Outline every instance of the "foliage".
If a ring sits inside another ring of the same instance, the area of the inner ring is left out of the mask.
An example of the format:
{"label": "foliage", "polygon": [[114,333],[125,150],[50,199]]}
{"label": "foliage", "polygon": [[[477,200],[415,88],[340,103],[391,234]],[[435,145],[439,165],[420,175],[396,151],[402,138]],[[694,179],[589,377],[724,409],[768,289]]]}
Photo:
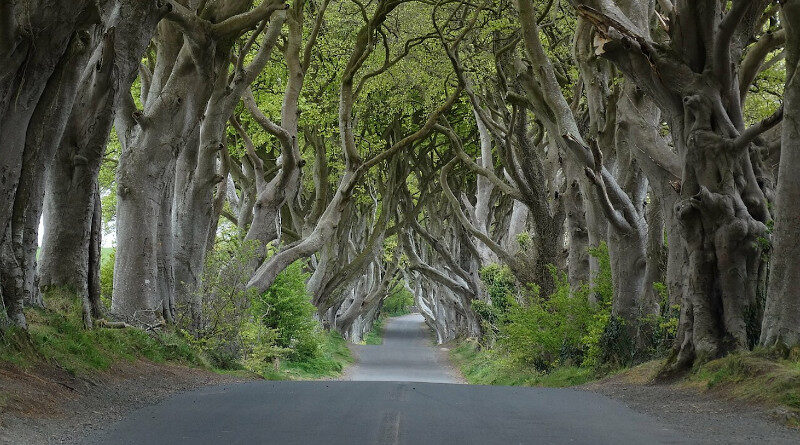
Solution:
{"label": "foliage", "polygon": [[481,269],[479,274],[486,288],[489,301],[473,300],[471,304],[473,310],[479,319],[484,336],[483,340],[489,344],[493,343],[500,331],[501,326],[507,323],[508,310],[517,305],[515,296],[516,292],[516,281],[509,267],[496,264],[490,264]]}
{"label": "foliage", "polygon": [[262,337],[251,332],[248,337],[248,329],[252,331],[253,318],[249,311],[251,299],[255,297],[255,293],[247,288],[250,268],[249,264],[255,252],[255,245],[234,238],[217,244],[212,252],[208,255],[199,286],[193,290],[194,298],[201,303],[202,317],[198,320],[192,320],[189,308],[183,307],[179,308],[176,324],[187,336],[194,339],[195,344],[209,356],[215,366],[224,369],[233,369],[241,367],[240,360],[244,357],[250,357],[259,345],[250,340]]}
{"label": "foliage", "polygon": [[381,345],[383,342],[382,334],[384,318],[379,316],[373,323],[372,328],[364,337],[364,343],[368,345]]}
{"label": "foliage", "polygon": [[497,346],[509,360],[543,372],[560,366],[569,365],[594,367],[603,360],[602,338],[609,320],[611,295],[610,272],[607,249],[604,245],[590,252],[599,259],[600,272],[591,285],[586,285],[572,291],[565,275],[551,268],[557,288],[550,296],[540,296],[538,292],[528,292],[522,305],[514,298],[518,291],[513,276],[508,268],[492,265],[481,270],[481,277],[486,287],[491,303],[473,301],[473,309],[479,317],[484,328],[497,337]]}
{"label": "foliage", "polygon": [[661,313],[657,315],[649,315],[640,319],[638,328],[642,344],[637,347],[638,360],[644,360],[665,356],[673,346],[676,337],[680,312],[680,305],[669,305],[668,291],[665,283],[653,283],[653,285],[660,298]]}
{"label": "foliage", "polygon": [[563,387],[582,384],[593,379],[595,374],[589,369],[573,366],[556,368],[546,373],[538,371],[505,355],[501,350],[483,348],[473,340],[466,340],[453,349],[450,354],[451,358],[458,366],[462,374],[470,384],[530,386]]}
{"label": "foliage", "polygon": [[333,377],[340,375],[346,365],[353,362],[352,356],[347,346],[347,342],[336,332],[325,332],[319,335],[320,343],[318,353],[314,356],[303,359],[290,359],[279,362],[277,368],[269,367],[261,372],[264,377],[271,380],[297,380]]}
{"label": "foliage", "polygon": [[100,287],[101,299],[106,307],[110,307],[113,288],[113,282],[115,258],[115,249],[111,248],[104,248],[101,255],[100,278]]}
{"label": "foliage", "polygon": [[293,373],[309,377],[318,372],[325,375],[341,371],[340,349],[336,343],[321,332],[319,324],[313,319],[314,309],[305,290],[305,282],[308,277],[301,262],[294,263],[280,274],[271,288],[262,295],[246,287],[251,274],[255,245],[233,237],[219,242],[208,257],[199,288],[194,291],[203,303],[202,319],[198,323],[185,317],[178,320],[179,325],[196,346],[209,356],[215,366],[224,369],[244,368],[271,378],[290,378]]}
{"label": "foliage", "polygon": [[53,364],[73,374],[77,374],[106,369],[115,361],[145,359],[155,362],[175,362],[196,366],[205,364],[201,354],[180,333],[170,329],[162,332],[146,331],[134,328],[110,329],[100,327],[90,330],[84,328],[80,304],[72,295],[55,291],[44,295],[49,309],[30,308],[25,312],[29,325],[27,333],[16,330],[0,335],[0,362],[13,364],[24,369],[34,367],[43,362]]}
{"label": "foliage", "polygon": [[313,319],[315,308],[310,302],[310,297],[306,291],[305,283],[308,278],[309,274],[303,270],[302,262],[295,262],[278,275],[274,283],[264,294],[256,296],[252,301],[252,314],[264,326],[277,332],[276,345],[289,350],[289,356],[294,359],[306,359],[317,355],[321,344],[319,324]]}
{"label": "foliage", "polygon": [[405,315],[411,313],[411,308],[414,304],[414,298],[402,282],[398,282],[392,289],[387,297],[383,301],[381,311],[384,314],[391,317]]}

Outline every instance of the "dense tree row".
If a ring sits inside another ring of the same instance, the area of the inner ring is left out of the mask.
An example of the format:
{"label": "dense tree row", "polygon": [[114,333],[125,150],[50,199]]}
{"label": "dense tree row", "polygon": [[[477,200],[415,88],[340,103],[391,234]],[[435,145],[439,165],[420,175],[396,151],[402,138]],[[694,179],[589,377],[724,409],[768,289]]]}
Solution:
{"label": "dense tree row", "polygon": [[[563,274],[574,292],[596,278],[601,268],[591,249],[607,245],[612,286],[611,314],[635,349],[646,335],[640,321],[680,306],[680,319],[669,369],[679,370],[700,361],[757,345],[789,347],[800,346],[800,188],[799,119],[800,1],[690,0],[496,0],[491,2],[374,0],[370,2],[239,0],[0,0],[0,257],[1,327],[25,326],[24,306],[45,306],[42,291],[66,287],[81,300],[86,327],[103,318],[153,328],[186,317],[196,333],[204,328],[203,266],[223,231],[256,247],[245,263],[230,261],[254,292],[266,292],[286,268],[299,261],[311,275],[306,285],[320,322],[356,341],[365,336],[391,289],[406,286],[440,340],[487,334],[480,307],[495,305],[483,271],[495,264],[507,266],[522,293],[547,297],[555,292]],[[110,308],[101,303],[99,277],[102,224],[115,230],[115,264]]]}

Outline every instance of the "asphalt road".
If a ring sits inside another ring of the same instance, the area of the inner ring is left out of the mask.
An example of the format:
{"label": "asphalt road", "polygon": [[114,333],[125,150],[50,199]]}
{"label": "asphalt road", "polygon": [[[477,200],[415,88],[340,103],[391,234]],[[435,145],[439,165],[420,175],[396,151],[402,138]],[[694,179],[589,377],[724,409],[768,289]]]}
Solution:
{"label": "asphalt road", "polygon": [[[456,382],[443,361],[445,357],[429,342],[424,326],[417,317],[404,317],[387,323],[383,345],[357,348],[358,363],[347,375],[352,381],[268,382],[264,381],[211,387],[174,396],[157,405],[141,409],[87,442],[97,444],[473,444],[620,444],[688,443],[681,434],[604,396],[580,390],[462,385],[437,382]],[[376,381],[385,378],[404,381]]]}
{"label": "asphalt road", "polygon": [[460,383],[461,381],[446,361],[446,354],[432,345],[432,336],[420,313],[387,319],[384,329],[382,345],[354,345],[352,349],[356,357],[356,363],[346,374],[344,379],[354,381],[394,381],[444,383]]}

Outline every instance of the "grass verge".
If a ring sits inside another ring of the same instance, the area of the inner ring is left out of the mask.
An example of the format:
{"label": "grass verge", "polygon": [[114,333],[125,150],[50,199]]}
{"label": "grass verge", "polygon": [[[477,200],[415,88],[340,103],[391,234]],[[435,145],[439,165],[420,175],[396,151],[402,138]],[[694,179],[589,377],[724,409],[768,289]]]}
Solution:
{"label": "grass verge", "polygon": [[466,380],[471,384],[521,386],[566,387],[583,384],[596,378],[594,372],[588,369],[573,366],[556,368],[548,373],[542,373],[499,354],[492,350],[483,349],[474,341],[464,340],[450,351],[451,360],[458,366]]}
{"label": "grass verge", "polygon": [[781,408],[785,415],[785,421],[792,426],[800,427],[800,360],[796,355],[787,359],[775,357],[767,351],[737,353],[706,363],[695,370],[686,380],[686,385],[719,394],[725,397],[768,406]]}
{"label": "grass verge", "polygon": [[[232,374],[244,377],[255,375],[237,364],[229,369],[217,369],[201,350],[182,334],[170,329],[158,332],[149,332],[134,328],[114,329],[97,327],[90,330],[84,329],[79,306],[69,299],[55,298],[47,301],[49,309],[26,309],[28,331],[12,329],[0,335],[0,366],[11,366],[27,371],[35,370],[37,366],[44,364],[62,369],[73,376],[107,370],[113,363],[123,360],[133,361],[144,360],[156,363],[168,363],[204,369],[222,374]],[[328,378],[340,375],[345,365],[354,361],[344,339],[336,333],[323,332],[318,354],[300,361],[282,360],[277,370],[268,365],[261,374],[265,378],[275,380],[290,380]]]}
{"label": "grass verge", "polygon": [[346,365],[353,363],[353,358],[347,346],[347,342],[337,332],[324,332],[319,354],[315,356],[301,361],[285,360],[279,361],[277,367],[268,367],[260,375],[269,380],[310,380],[340,376]]}
{"label": "grass verge", "polygon": [[115,329],[97,328],[90,330],[84,329],[80,316],[71,308],[66,315],[52,310],[30,309],[26,312],[29,327],[27,333],[13,329],[0,337],[0,363],[10,364],[26,370],[32,369],[41,363],[55,365],[73,375],[95,371],[107,370],[116,360],[130,360],[145,359],[156,363],[173,362],[189,366],[208,367],[207,363],[200,354],[179,335],[171,331],[167,331],[156,334],[137,329]]}
{"label": "grass verge", "polygon": [[[710,394],[727,400],[743,402],[774,409],[773,413],[787,426],[800,427],[800,354],[790,354],[789,358],[783,358],[763,349],[754,351],[735,353],[722,358],[710,361],[693,369],[679,380],[673,382],[676,386]],[[616,372],[613,378],[629,385],[646,385],[653,382],[663,367],[664,360],[655,360]]]}

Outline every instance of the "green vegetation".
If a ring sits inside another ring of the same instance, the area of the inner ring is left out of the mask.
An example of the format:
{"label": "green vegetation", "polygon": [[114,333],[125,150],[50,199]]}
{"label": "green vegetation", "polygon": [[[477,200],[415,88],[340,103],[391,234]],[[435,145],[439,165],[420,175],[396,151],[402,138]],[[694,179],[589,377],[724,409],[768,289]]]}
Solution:
{"label": "green vegetation", "polygon": [[111,248],[104,248],[101,252],[100,277],[100,287],[101,299],[105,305],[110,307],[113,288],[113,281],[115,257],[115,249]]}
{"label": "green vegetation", "polygon": [[554,369],[549,372],[540,372],[505,355],[499,350],[482,348],[479,344],[473,341],[463,341],[456,348],[452,349],[450,354],[451,358],[459,367],[463,375],[470,384],[496,385],[529,386],[563,387],[581,384],[591,380],[595,377],[594,373],[587,368],[572,366],[567,366]]}
{"label": "green vegetation", "polygon": [[695,385],[703,389],[718,392],[738,399],[765,404],[772,406],[782,405],[792,411],[796,416],[800,415],[800,358],[796,355],[787,359],[779,358],[761,350],[734,354],[706,363],[695,370],[688,379],[689,385]]}
{"label": "green vegetation", "polygon": [[471,304],[480,320],[483,333],[480,342],[470,341],[462,342],[452,352],[453,359],[461,368],[467,380],[473,383],[513,385],[564,386],[579,384],[631,364],[637,359],[642,362],[663,351],[663,345],[672,343],[678,315],[671,310],[660,316],[640,321],[651,341],[639,348],[633,347],[621,320],[611,315],[612,282],[608,251],[604,243],[589,252],[599,261],[599,272],[592,284],[571,290],[566,275],[553,270],[557,289],[549,296],[541,296],[536,288],[521,288],[508,267],[496,265],[485,266],[480,272],[491,302],[475,300]]}
{"label": "green vegetation", "polygon": [[353,358],[347,346],[347,342],[337,332],[326,332],[320,336],[320,345],[318,351],[314,356],[301,359],[291,359],[277,362],[277,369],[273,366],[262,370],[260,375],[270,380],[300,380],[315,379],[340,376],[345,366],[353,362]]}
{"label": "green vegetation", "polygon": [[[30,369],[43,362],[55,365],[74,374],[106,370],[117,360],[147,360],[159,363],[168,362],[205,368],[219,372],[252,372],[269,379],[311,379],[337,376],[352,359],[344,339],[336,333],[325,332],[313,318],[314,308],[304,288],[308,275],[299,261],[286,269],[266,293],[259,295],[246,289],[247,263],[252,256],[253,248],[234,239],[220,243],[208,259],[201,286],[197,289],[205,309],[200,329],[188,317],[178,318],[175,325],[159,330],[144,330],[136,328],[106,328],[102,322],[93,330],[84,329],[80,305],[73,295],[56,291],[48,292],[45,297],[48,309],[29,309],[25,312],[29,322],[29,331],[11,330],[0,337],[0,363],[8,363],[24,369]],[[105,304],[109,306],[113,274],[114,250],[105,251],[101,269],[101,293]]]}
{"label": "green vegetation", "polygon": [[414,304],[414,297],[407,289],[402,281],[398,281],[384,300],[382,304],[381,313],[391,317],[405,315],[411,313],[411,308]]}
{"label": "green vegetation", "polygon": [[364,343],[370,345],[381,345],[383,342],[383,325],[386,318],[406,315],[411,313],[411,309],[414,304],[414,297],[405,286],[403,281],[398,281],[389,292],[382,303],[381,310],[378,316],[374,322],[372,328],[364,337]]}
{"label": "green vegetation", "polygon": [[196,291],[203,306],[203,320],[179,319],[178,324],[187,337],[211,359],[215,367],[226,369],[246,369],[270,379],[318,378],[338,375],[350,358],[345,342],[338,334],[326,333],[313,317],[315,310],[306,291],[305,283],[309,276],[302,262],[295,262],[278,275],[273,285],[262,295],[246,287],[250,274],[249,266],[256,247],[234,237],[219,242],[208,258],[200,286]]}
{"label": "green vegetation", "polygon": [[364,340],[365,344],[370,345],[381,345],[383,342],[382,334],[383,332],[383,326],[384,320],[383,316],[379,316],[374,322],[371,330],[365,335]]}
{"label": "green vegetation", "polygon": [[31,369],[42,363],[54,365],[74,374],[106,370],[114,361],[145,359],[157,363],[170,362],[193,366],[209,367],[208,361],[182,335],[171,330],[158,333],[129,328],[121,329],[99,327],[91,330],[85,330],[79,304],[72,299],[53,291],[45,297],[49,310],[31,309],[26,311],[29,324],[28,333],[15,329],[0,337],[0,363],[8,363],[27,370]]}

